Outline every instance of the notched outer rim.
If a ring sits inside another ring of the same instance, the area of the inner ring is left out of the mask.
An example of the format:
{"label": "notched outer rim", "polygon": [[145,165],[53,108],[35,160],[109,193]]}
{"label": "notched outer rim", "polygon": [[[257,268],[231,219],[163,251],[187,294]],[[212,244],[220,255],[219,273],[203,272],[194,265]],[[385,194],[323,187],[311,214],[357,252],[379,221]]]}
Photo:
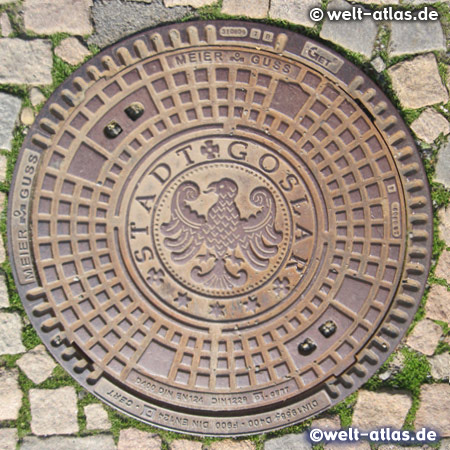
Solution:
{"label": "notched outer rim", "polygon": [[[331,82],[338,80],[348,86],[344,89],[373,117],[375,125],[392,151],[404,191],[403,196],[406,200],[406,253],[401,279],[393,302],[382,323],[358,354],[357,362],[346,369],[340,376],[325,383],[325,388],[331,400],[331,406],[342,400],[361,386],[380,366],[397,345],[409,326],[420,303],[427,279],[430,264],[432,243],[432,212],[429,189],[421,159],[409,131],[397,111],[378,87],[354,65],[346,60],[336,76],[324,68],[300,56],[303,43],[311,42],[342,60],[341,55],[313,40],[289,31],[257,23],[229,21],[193,22],[167,26],[141,32],[107,48],[79,69],[54,92],[28,134],[18,158],[10,191],[15,194],[18,169],[26,148],[43,153],[52,145],[52,136],[57,133],[76,106],[83,100],[85,92],[99,79],[111,77],[127,66],[152,55],[174,49],[223,43],[252,48],[251,43],[230,37],[218,37],[218,29],[223,26],[259,27],[275,33],[278,37],[273,45],[262,41],[258,42],[260,48],[282,56],[293,57],[316,68],[327,75]],[[91,392],[100,379],[104,376],[100,368],[91,363],[78,347],[70,343],[61,325],[55,317],[42,289],[37,285],[30,289],[18,282],[15,260],[10,260],[13,272],[25,309],[36,327],[40,337],[60,364],[84,387]],[[202,433],[184,429],[176,430],[187,434],[220,436],[247,435],[270,431],[296,423],[295,419],[290,423],[285,423],[262,430],[242,433]],[[12,206],[8,211],[8,233],[11,234]],[[182,42],[180,30],[186,30],[188,42]],[[7,239],[9,255],[13,255],[11,239]],[[149,420],[149,424],[162,428],[168,428]]]}

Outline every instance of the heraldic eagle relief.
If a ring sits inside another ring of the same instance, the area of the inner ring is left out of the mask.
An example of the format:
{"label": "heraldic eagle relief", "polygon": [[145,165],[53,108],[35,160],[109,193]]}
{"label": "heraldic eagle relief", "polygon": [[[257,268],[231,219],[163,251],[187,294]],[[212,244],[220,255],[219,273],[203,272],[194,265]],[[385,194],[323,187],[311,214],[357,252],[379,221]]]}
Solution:
{"label": "heraldic eagle relief", "polygon": [[240,249],[245,259],[254,270],[262,270],[267,268],[271,258],[277,254],[282,233],[274,229],[275,203],[272,195],[266,188],[257,188],[250,193],[250,203],[262,207],[254,216],[244,220],[236,204],[235,199],[238,193],[238,186],[232,179],[223,178],[218,181],[211,183],[205,193],[215,192],[219,198],[209,209],[206,217],[196,214],[187,204],[187,200],[196,200],[201,193],[197,183],[185,181],[175,191],[171,207],[172,216],[170,222],[162,225],[162,234],[171,237],[164,240],[164,245],[171,250],[171,258],[175,263],[182,264],[197,256],[202,244],[206,244],[207,254],[199,256],[207,261],[211,258],[214,260],[211,269],[203,273],[197,265],[190,275],[196,282],[212,288],[224,290],[243,285],[249,279],[246,270],[240,270],[234,275],[227,266],[228,259],[239,266],[243,260],[236,257],[236,249]]}

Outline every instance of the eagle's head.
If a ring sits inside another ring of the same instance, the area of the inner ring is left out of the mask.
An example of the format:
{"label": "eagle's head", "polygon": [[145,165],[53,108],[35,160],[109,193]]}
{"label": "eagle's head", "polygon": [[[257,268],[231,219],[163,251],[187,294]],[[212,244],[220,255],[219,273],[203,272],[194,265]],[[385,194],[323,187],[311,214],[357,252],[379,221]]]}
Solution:
{"label": "eagle's head", "polygon": [[220,180],[209,184],[205,193],[214,192],[220,197],[225,197],[232,198],[236,197],[238,190],[237,184],[232,180],[228,178],[224,178]]}

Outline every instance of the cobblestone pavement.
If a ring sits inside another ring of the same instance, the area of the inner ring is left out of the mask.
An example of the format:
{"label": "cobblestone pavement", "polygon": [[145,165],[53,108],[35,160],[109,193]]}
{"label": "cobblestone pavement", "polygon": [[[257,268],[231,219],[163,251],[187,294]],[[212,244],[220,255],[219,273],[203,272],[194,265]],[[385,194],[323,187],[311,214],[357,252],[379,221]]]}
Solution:
{"label": "cobblestone pavement", "polygon": [[[449,119],[450,58],[449,54],[450,26],[449,0],[434,4],[433,0],[360,0],[368,11],[388,3],[397,8],[426,6],[437,10],[441,20],[411,23],[390,21],[378,22],[366,17],[363,21],[313,23],[307,15],[311,7],[349,9],[350,3],[343,0],[224,0],[218,3],[209,0],[0,0],[0,203],[2,207],[1,238],[5,243],[5,211],[14,162],[24,136],[46,98],[69,73],[101,48],[125,36],[150,26],[190,18],[248,17],[295,28],[321,40],[348,57],[379,83],[399,108],[417,140],[432,185],[436,230],[432,270],[423,303],[402,346],[363,388],[344,402],[313,421],[277,433],[248,439],[202,441],[150,428],[114,412],[82,389],[54,362],[40,342],[24,313],[15,290],[3,243],[0,242],[0,335],[0,449],[98,449],[195,450],[312,449],[305,432],[309,426],[332,429],[353,425],[368,429],[384,426],[409,429],[432,426],[444,437],[439,448],[450,449],[450,353],[449,321],[450,310],[450,207],[446,209],[450,199],[450,144],[446,142],[450,130]],[[368,442],[344,447],[369,449]],[[381,450],[402,447],[383,444]],[[324,449],[336,448],[328,443]]]}

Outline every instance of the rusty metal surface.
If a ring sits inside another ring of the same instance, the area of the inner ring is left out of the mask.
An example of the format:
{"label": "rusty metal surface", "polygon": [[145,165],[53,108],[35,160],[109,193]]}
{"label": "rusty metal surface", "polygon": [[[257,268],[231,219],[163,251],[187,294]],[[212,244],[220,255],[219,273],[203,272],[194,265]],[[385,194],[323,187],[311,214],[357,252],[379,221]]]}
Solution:
{"label": "rusty metal surface", "polygon": [[17,162],[9,213],[9,250],[18,289],[31,321],[54,356],[85,388],[120,411],[153,425],[192,434],[243,435],[273,430],[305,419],[337,403],[367,380],[394,349],[417,310],[429,269],[432,223],[428,186],[418,153],[397,112],[378,88],[359,70],[328,48],[298,34],[260,24],[240,22],[194,22],[145,31],[102,52],[72,75],[52,96],[29,133]]}

